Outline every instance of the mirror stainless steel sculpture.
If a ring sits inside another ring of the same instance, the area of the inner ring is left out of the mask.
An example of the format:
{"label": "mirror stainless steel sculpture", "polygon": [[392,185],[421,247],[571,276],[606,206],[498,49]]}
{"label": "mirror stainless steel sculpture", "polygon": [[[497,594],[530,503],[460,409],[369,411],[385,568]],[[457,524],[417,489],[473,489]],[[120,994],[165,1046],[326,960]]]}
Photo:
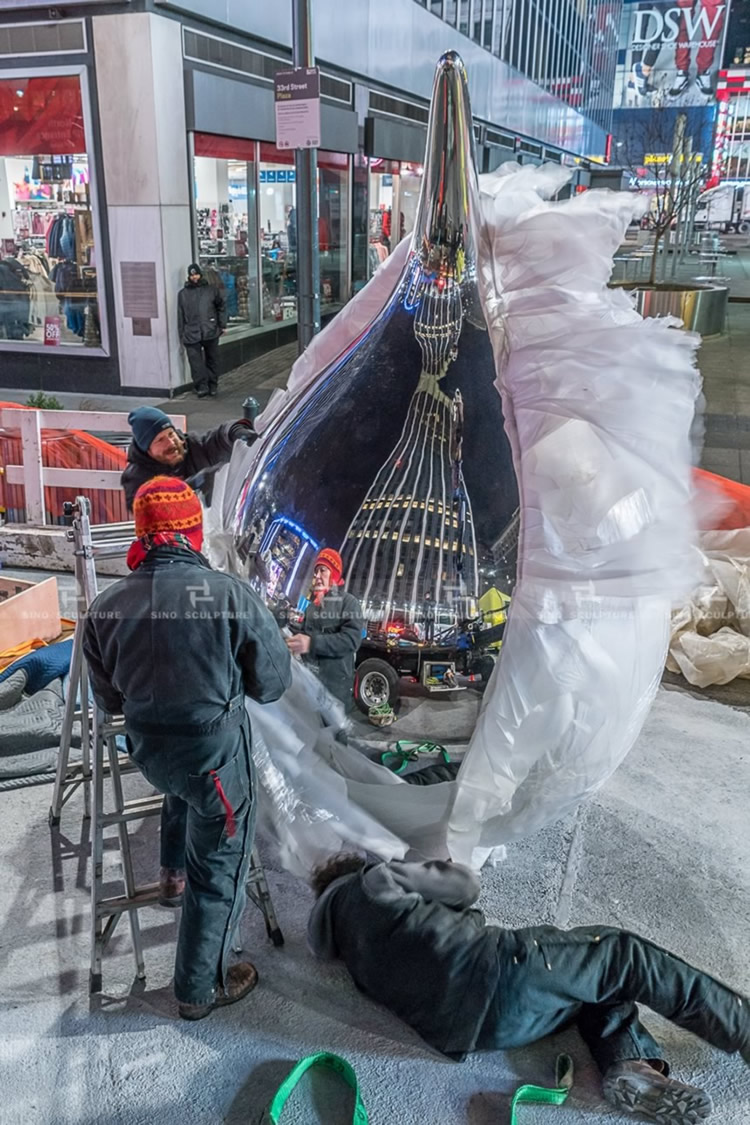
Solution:
{"label": "mirror stainless steel sculpture", "polygon": [[457,619],[475,612],[480,566],[490,564],[518,505],[517,488],[498,395],[492,351],[480,310],[469,209],[476,182],[472,120],[465,69],[459,57],[451,51],[440,59],[434,85],[422,190],[414,232],[402,272],[382,310],[357,341],[325,368],[273,419],[235,509],[234,529],[239,543],[265,561],[267,598],[296,600],[307,591],[316,548],[329,545],[342,551],[348,588],[361,599],[368,620],[382,620],[397,611],[413,622],[427,593]]}
{"label": "mirror stainless steel sculpture", "polygon": [[[295,662],[292,688],[275,705],[249,703],[261,788],[287,864],[297,870],[346,841],[388,857],[407,848],[480,866],[491,849],[540,829],[569,811],[606,780],[632,747],[660,683],[669,632],[670,604],[693,584],[694,534],[690,465],[690,434],[701,380],[693,365],[697,338],[637,313],[623,293],[608,288],[613,258],[634,212],[632,195],[597,191],[551,203],[567,178],[564,168],[506,166],[476,182],[465,74],[456,54],[446,54],[438,64],[418,225],[409,244],[402,243],[369,283],[295,363],[285,392],[278,391],[257,422],[263,440],[249,451],[237,450],[223,480],[216,533],[217,562],[234,567],[234,544],[263,557],[269,571],[267,592],[295,600],[305,589],[317,545],[341,546],[357,593],[371,618],[403,608],[408,615],[429,589],[457,615],[471,606],[483,560],[518,549],[518,568],[502,655],[489,681],[471,741],[455,782],[415,788],[335,737],[333,705],[310,670]],[[519,523],[511,518],[518,503],[509,443],[522,485]],[[489,334],[477,315],[479,295]],[[507,404],[508,443],[500,405]]]}

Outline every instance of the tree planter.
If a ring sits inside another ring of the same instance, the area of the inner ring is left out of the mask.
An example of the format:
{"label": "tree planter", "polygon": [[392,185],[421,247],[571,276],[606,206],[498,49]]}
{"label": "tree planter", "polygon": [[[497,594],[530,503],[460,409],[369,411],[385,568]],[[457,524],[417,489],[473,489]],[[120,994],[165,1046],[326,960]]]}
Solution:
{"label": "tree planter", "polygon": [[628,281],[610,283],[611,288],[623,288],[634,294],[637,311],[644,317],[658,317],[673,316],[682,320],[684,329],[699,332],[703,337],[723,333],[727,309],[729,290],[727,286],[711,283],[690,285],[661,282],[652,283]]}

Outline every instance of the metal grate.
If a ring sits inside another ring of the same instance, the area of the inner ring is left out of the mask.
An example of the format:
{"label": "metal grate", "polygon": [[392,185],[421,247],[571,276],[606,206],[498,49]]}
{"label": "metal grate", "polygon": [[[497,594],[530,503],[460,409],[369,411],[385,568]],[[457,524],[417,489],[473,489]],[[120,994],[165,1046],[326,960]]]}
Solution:
{"label": "metal grate", "polygon": [[487,128],[486,133],[486,142],[490,145],[506,147],[513,150],[515,146],[515,136]]}
{"label": "metal grate", "polygon": [[[185,28],[183,32],[183,54],[186,59],[247,76],[264,82],[273,83],[276,71],[292,66],[290,59],[242,46],[234,42]],[[352,100],[352,83],[326,74],[321,74],[321,96],[350,105]]]}
{"label": "metal grate", "polygon": [[379,93],[370,90],[369,99],[370,109],[388,115],[407,119],[424,124],[428,123],[429,111],[427,107]]}
{"label": "metal grate", "polygon": [[83,20],[70,20],[51,23],[25,23],[0,26],[0,57],[22,57],[86,52],[85,24]]}

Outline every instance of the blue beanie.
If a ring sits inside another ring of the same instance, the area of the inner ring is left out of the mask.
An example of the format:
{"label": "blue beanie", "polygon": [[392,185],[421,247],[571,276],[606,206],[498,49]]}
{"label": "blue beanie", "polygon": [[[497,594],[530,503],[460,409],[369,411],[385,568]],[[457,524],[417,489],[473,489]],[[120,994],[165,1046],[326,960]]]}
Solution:
{"label": "blue beanie", "polygon": [[168,428],[173,427],[173,423],[163,411],[155,407],[147,406],[142,406],[131,412],[128,416],[128,421],[131,426],[135,443],[143,452],[147,452],[151,444],[160,432]]}

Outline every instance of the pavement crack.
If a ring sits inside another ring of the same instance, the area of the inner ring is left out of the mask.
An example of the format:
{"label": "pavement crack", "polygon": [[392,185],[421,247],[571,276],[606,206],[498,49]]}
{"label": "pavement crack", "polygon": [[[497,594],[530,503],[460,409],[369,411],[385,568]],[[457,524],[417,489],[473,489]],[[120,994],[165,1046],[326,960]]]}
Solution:
{"label": "pavement crack", "polygon": [[583,852],[583,832],[582,828],[583,806],[579,806],[575,813],[573,828],[563,870],[561,883],[555,913],[554,924],[563,929],[568,927],[571,917],[573,896]]}

